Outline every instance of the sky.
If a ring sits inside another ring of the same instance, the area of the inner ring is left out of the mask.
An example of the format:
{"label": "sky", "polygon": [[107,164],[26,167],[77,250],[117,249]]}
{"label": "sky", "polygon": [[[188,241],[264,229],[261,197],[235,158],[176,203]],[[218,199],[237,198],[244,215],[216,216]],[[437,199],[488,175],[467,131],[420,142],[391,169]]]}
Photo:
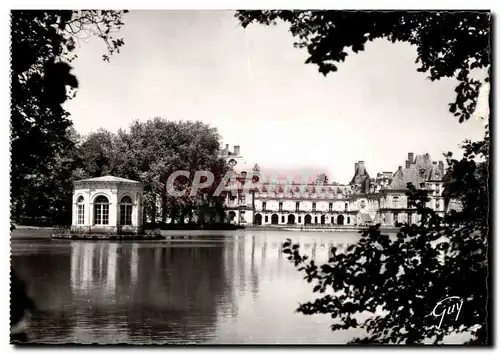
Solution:
{"label": "sky", "polygon": [[[249,163],[272,168],[314,168],[326,171],[331,182],[348,183],[354,174],[354,162],[363,160],[371,177],[382,171],[394,171],[405,162],[408,151],[417,154],[430,153],[432,160],[443,160],[442,153],[448,151],[460,154],[458,145],[466,139],[480,139],[484,134],[484,121],[474,118],[462,124],[448,111],[448,103],[454,102],[456,81],[450,79],[432,82],[422,73],[417,72],[416,49],[408,44],[378,40],[367,44],[363,52],[348,56],[336,72],[324,77],[313,64],[305,64],[308,52],[293,47],[294,40],[285,24],[269,27],[255,24],[243,29],[230,11],[133,11],[124,17],[124,27],[119,31],[126,44],[108,63],[101,60],[106,48],[103,43],[93,38],[79,42],[78,57],[72,64],[79,83],[77,97],[65,104],[77,131],[84,134],[103,128],[115,132],[121,128],[126,128],[135,120],[145,121],[158,116],[171,120],[198,120],[216,127],[221,135],[221,144],[240,145],[241,153]],[[487,109],[486,100],[482,98],[479,110]]]}

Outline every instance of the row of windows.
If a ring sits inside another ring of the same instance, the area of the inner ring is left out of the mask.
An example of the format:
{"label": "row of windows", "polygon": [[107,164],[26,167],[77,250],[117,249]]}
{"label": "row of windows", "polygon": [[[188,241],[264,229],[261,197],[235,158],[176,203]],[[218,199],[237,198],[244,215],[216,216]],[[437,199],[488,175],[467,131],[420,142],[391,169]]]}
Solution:
{"label": "row of windows", "polygon": [[[393,197],[392,202],[392,207],[397,208],[401,207],[408,208],[408,202],[406,201],[405,205],[401,205],[399,197]],[[296,202],[295,207],[295,211],[300,211],[300,202]],[[279,211],[283,211],[283,202],[279,202],[278,209]],[[267,206],[267,202],[262,202],[262,210],[266,210]],[[314,201],[312,204],[312,211],[316,211],[316,204]],[[333,211],[333,203],[329,203],[329,211]],[[436,209],[439,209],[440,206],[439,201],[436,201]],[[348,208],[348,203],[345,203],[345,209],[347,212]]]}
{"label": "row of windows", "polygon": [[[107,197],[103,196],[98,196],[94,202],[94,220],[93,225],[109,225],[109,201]],[[120,206],[120,225],[132,225],[132,202],[131,197],[125,196],[121,199]],[[81,195],[77,201],[78,205],[77,210],[77,224],[81,225],[84,224],[85,214],[85,210],[84,199]]]}
{"label": "row of windows", "polygon": [[[94,199],[94,204],[109,204],[109,201],[107,197],[102,195],[101,195]],[[130,197],[128,196],[123,196],[120,202],[122,204],[132,204],[132,201]],[[79,196],[78,200],[77,198],[77,203],[80,204],[84,202],[84,198],[83,196]]]}
{"label": "row of windows", "polygon": [[[296,202],[295,207],[295,211],[299,211],[300,209],[300,202]],[[278,209],[280,211],[284,210],[283,209],[283,202],[279,202]],[[266,202],[262,202],[262,209],[265,210],[266,210],[267,204]],[[316,211],[316,204],[314,201],[312,204],[312,211]],[[329,211],[333,211],[333,203],[329,203]],[[348,203],[345,203],[345,210],[349,209],[348,208]]]}
{"label": "row of windows", "polygon": [[[243,194],[238,196],[238,201],[240,204],[245,204],[246,200],[246,196]],[[234,202],[237,198],[237,196],[228,195],[228,199],[232,202]]]}
{"label": "row of windows", "polygon": [[[409,207],[408,202],[407,200],[405,204],[406,205],[401,206],[398,197],[393,197],[393,207],[396,208],[400,207],[407,208]],[[440,208],[440,204],[438,200],[436,200],[435,204],[435,208],[438,209]]]}
{"label": "row of windows", "polygon": [[[310,215],[306,215],[304,219],[304,224],[318,224],[318,220],[320,224],[326,224],[326,217],[323,215],[319,220],[316,215],[313,219]],[[345,220],[343,215],[339,215],[337,218],[331,217],[330,224],[336,224],[343,225]],[[286,220],[284,215],[281,216],[281,222],[282,224],[286,222],[289,224],[295,224],[295,215],[291,214]],[[271,216],[271,224],[278,224],[279,217],[276,213]],[[262,223],[262,214],[256,214],[255,220],[256,224],[261,225]],[[267,223],[269,222],[269,215],[264,215],[264,222]],[[302,217],[298,215],[297,220],[298,224],[302,223]],[[350,224],[350,218],[348,215],[347,220],[347,224]]]}

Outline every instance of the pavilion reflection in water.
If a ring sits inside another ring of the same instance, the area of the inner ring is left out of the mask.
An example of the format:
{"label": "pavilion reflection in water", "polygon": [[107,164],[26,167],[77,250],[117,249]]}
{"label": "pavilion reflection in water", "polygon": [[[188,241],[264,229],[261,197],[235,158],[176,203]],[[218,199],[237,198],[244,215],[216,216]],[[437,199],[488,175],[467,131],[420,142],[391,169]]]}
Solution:
{"label": "pavilion reflection in water", "polygon": [[[170,343],[203,342],[221,336],[219,329],[222,321],[237,322],[244,312],[246,318],[255,317],[252,303],[268,303],[270,283],[279,288],[288,279],[297,279],[297,271],[282,252],[283,235],[243,233],[229,236],[213,242],[190,242],[120,243],[73,241],[69,243],[68,266],[67,271],[53,274],[44,286],[51,289],[52,294],[66,294],[57,301],[45,302],[47,313],[62,311],[67,320],[60,324],[69,327],[59,333],[69,333],[66,337],[79,342],[90,342],[105,343],[112,337],[119,341],[143,343]],[[299,242],[303,252],[319,262],[328,261],[332,245],[342,249],[346,244],[333,242],[331,238],[313,237],[300,237],[294,240],[291,234],[293,242]],[[46,264],[31,265],[42,269]],[[49,318],[38,319],[40,325]],[[38,339],[43,338],[44,334],[39,332]]]}
{"label": "pavilion reflection in water", "polygon": [[[230,287],[239,292],[245,292],[249,290],[253,293],[258,293],[259,277],[270,277],[281,276],[283,272],[297,271],[292,267],[282,265],[289,263],[282,251],[283,239],[271,236],[248,235],[225,238],[223,246],[219,244],[208,246],[204,244],[153,244],[149,245],[136,243],[125,244],[107,243],[73,242],[71,246],[71,287],[74,294],[84,294],[89,291],[99,291],[104,295],[117,295],[117,289],[128,291],[138,286],[140,269],[149,274],[142,278],[141,285],[146,285],[146,280],[160,281],[155,273],[163,274],[163,278],[167,279],[175,277],[172,271],[177,268],[177,257],[187,258],[187,262],[182,270],[184,276],[181,283],[189,283],[189,276],[195,276],[196,283],[203,284],[196,275],[203,270],[214,269],[208,266],[214,263],[220,263],[222,274],[216,277],[231,280]],[[326,262],[331,255],[331,250],[334,246],[341,252],[345,250],[348,244],[328,241],[318,237],[305,240],[299,239],[302,254],[319,262]],[[204,257],[208,267],[190,267],[189,263],[195,262]],[[220,252],[222,256],[220,262],[212,256]]]}
{"label": "pavilion reflection in water", "polygon": [[77,319],[81,327],[95,327],[88,340],[103,341],[98,332],[107,323],[125,323],[130,337],[153,340],[165,340],[183,337],[187,340],[202,339],[210,335],[210,331],[215,327],[217,312],[220,303],[231,302],[228,279],[224,275],[223,247],[195,247],[162,244],[71,242],[71,287]]}
{"label": "pavilion reflection in water", "polygon": [[129,268],[128,272],[124,272],[129,276],[122,277],[122,282],[127,282],[130,287],[134,287],[137,282],[138,270],[138,254],[139,244],[135,243],[130,245],[130,247],[121,247],[116,243],[91,243],[83,241],[71,243],[71,287],[74,294],[78,294],[83,292],[100,290],[106,295],[115,295],[117,288],[117,280],[118,272],[122,270],[122,267]]}

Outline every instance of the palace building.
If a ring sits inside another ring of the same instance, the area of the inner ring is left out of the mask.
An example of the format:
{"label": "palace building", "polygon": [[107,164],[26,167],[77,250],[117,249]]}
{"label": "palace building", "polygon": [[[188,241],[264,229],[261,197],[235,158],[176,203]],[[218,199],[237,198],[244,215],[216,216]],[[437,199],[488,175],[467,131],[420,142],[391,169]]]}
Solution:
{"label": "palace building", "polygon": [[443,215],[445,211],[445,204],[442,195],[443,189],[444,165],[442,161],[432,161],[429,154],[415,155],[409,152],[404,167],[399,166],[396,172],[382,172],[377,174],[375,178],[370,177],[363,160],[354,164],[354,174],[349,184],[323,183],[309,179],[305,181],[293,178],[277,178],[261,183],[258,190],[245,191],[244,187],[247,173],[260,170],[257,164],[248,164],[241,155],[239,145],[231,151],[227,144],[220,154],[237,175],[237,196],[227,194],[225,203],[228,221],[241,225],[316,226],[343,227],[379,224],[383,226],[390,226],[409,221],[416,224],[419,220],[414,208],[409,207],[406,194],[407,190],[407,183],[411,182],[417,188],[428,191],[430,198],[427,206]]}

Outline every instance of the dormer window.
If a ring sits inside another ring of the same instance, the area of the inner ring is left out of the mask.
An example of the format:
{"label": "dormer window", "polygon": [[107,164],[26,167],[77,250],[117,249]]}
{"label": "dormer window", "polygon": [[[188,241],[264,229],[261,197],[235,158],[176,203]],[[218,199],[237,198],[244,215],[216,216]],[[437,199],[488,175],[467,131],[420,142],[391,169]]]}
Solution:
{"label": "dormer window", "polygon": [[423,178],[424,178],[425,170],[426,169],[420,169],[419,172],[420,177]]}

